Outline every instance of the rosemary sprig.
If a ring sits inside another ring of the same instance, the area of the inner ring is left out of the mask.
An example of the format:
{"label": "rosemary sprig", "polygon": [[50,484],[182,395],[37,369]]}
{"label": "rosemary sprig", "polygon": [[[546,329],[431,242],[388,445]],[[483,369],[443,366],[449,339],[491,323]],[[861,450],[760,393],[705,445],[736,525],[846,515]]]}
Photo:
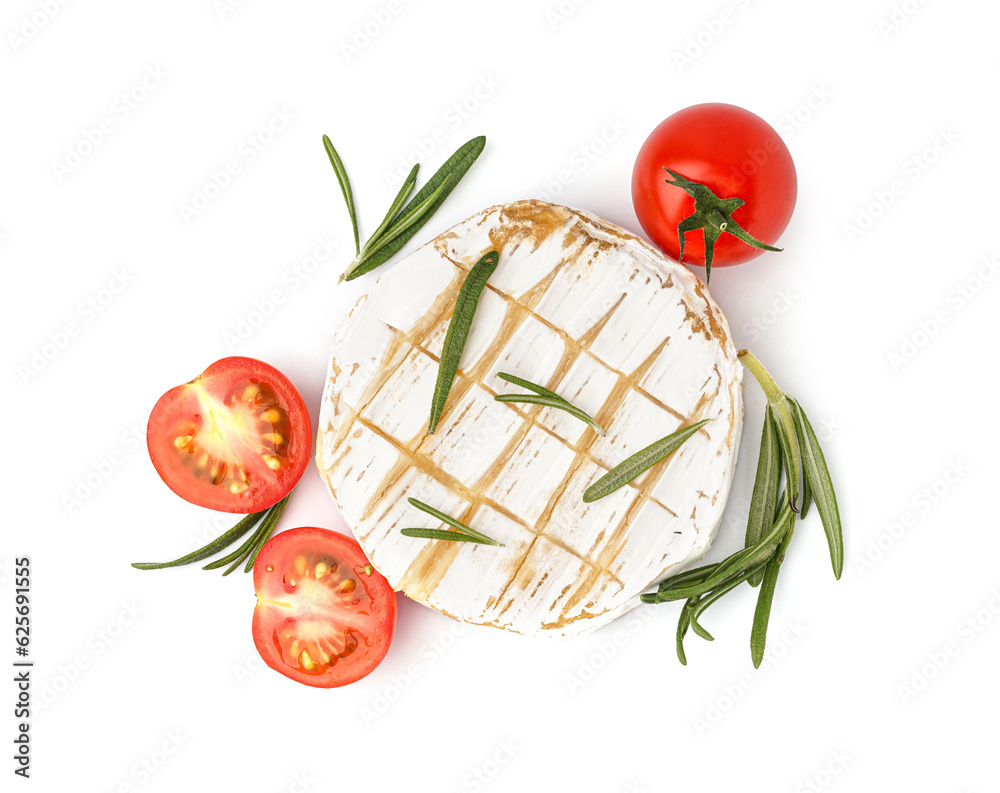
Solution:
{"label": "rosemary sprig", "polygon": [[597,431],[599,435],[605,436],[606,432],[591,416],[581,409],[574,406],[570,402],[549,389],[505,372],[498,372],[497,376],[504,380],[533,392],[533,394],[502,394],[494,396],[494,400],[500,402],[538,404],[565,411],[589,425]]}
{"label": "rosemary sprig", "polygon": [[472,267],[462,284],[443,344],[439,366],[438,375],[432,400],[428,429],[429,435],[435,432],[443,411],[460,362],[480,297],[488,279],[496,269],[499,259],[499,253],[495,250],[487,253]]}
{"label": "rosemary sprig", "polygon": [[[804,518],[810,503],[815,500],[827,537],[835,578],[840,578],[843,566],[843,546],[842,527],[832,482],[816,436],[798,402],[785,394],[753,355],[743,349],[738,356],[758,381],[768,397],[756,478],[747,526],[745,547],[721,562],[686,571],[662,582],[655,592],[641,595],[642,602],[655,603],[684,600],[676,633],[676,650],[681,663],[686,664],[683,640],[689,628],[710,641],[712,637],[698,622],[699,615],[710,605],[745,581],[760,588],[751,633],[751,659],[758,668],[764,656],[767,629],[779,572],[794,531],[796,520]],[[778,493],[783,478],[789,494]],[[801,507],[797,503],[797,494],[801,494]]]}
{"label": "rosemary sprig", "polygon": [[[695,633],[709,641],[715,638],[698,623],[698,617],[712,604],[750,578],[754,573],[769,568],[790,535],[795,516],[786,502],[780,516],[768,533],[753,546],[732,554],[720,563],[704,566],[696,570],[688,571],[661,583],[657,592],[641,595],[642,602],[657,603],[684,600],[675,639],[677,655],[682,664],[687,663],[683,643],[688,629],[694,629]],[[766,636],[766,624],[776,571],[770,579],[765,573],[765,585],[762,589],[763,598],[759,603],[760,618],[755,620],[755,631]],[[751,657],[757,658],[757,650],[754,646]],[[763,643],[761,639],[759,651],[762,659]],[[766,601],[766,609],[760,604]],[[761,662],[755,659],[755,666]]]}
{"label": "rosemary sprig", "polygon": [[[246,557],[246,563],[243,572],[248,573],[252,570],[257,557],[260,551],[270,537],[287,504],[290,494],[272,507],[271,512],[265,519],[266,530],[261,531],[257,542]],[[224,575],[226,575],[232,570],[228,570]]]}
{"label": "rosemary sprig", "polygon": [[248,514],[230,529],[201,548],[172,561],[161,563],[131,563],[132,568],[143,570],[163,569],[182,566],[203,560],[226,548],[245,534],[266,514],[267,510]]}
{"label": "rosemary sprig", "polygon": [[486,137],[480,136],[465,143],[451,156],[412,199],[404,205],[414,187],[419,165],[414,165],[376,232],[361,247],[357,216],[350,182],[341,158],[328,137],[324,135],[323,142],[343,195],[350,216],[355,242],[356,256],[342,276],[342,279],[352,280],[374,269],[387,261],[405,245],[438,209],[485,148]]}
{"label": "rosemary sprig", "polygon": [[227,531],[201,548],[177,559],[162,563],[132,563],[132,567],[142,570],[162,569],[181,566],[202,561],[230,546],[250,531],[252,527],[257,526],[249,538],[234,551],[205,565],[202,569],[215,569],[233,563],[222,575],[228,575],[245,560],[247,561],[245,572],[249,572],[260,549],[269,537],[282,513],[291,494],[290,493],[270,508],[246,515],[231,529]]}
{"label": "rosemary sprig", "polygon": [[702,427],[711,420],[706,419],[679,430],[655,442],[631,456],[604,475],[588,488],[583,495],[583,501],[589,503],[603,498],[636,478],[675,450]]}
{"label": "rosemary sprig", "polygon": [[405,528],[400,530],[402,535],[418,538],[478,543],[503,547],[503,543],[497,541],[438,510],[425,503],[414,498],[408,498],[408,503],[457,530],[451,531],[436,529],[412,528]]}

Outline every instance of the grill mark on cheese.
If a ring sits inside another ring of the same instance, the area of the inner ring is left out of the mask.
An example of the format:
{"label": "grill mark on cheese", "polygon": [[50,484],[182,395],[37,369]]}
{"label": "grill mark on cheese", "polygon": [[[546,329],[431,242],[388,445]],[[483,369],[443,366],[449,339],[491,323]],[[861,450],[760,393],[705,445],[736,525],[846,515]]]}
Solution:
{"label": "grill mark on cheese", "polygon": [[[584,350],[596,359],[607,369],[625,380],[628,386],[633,390],[647,398],[659,407],[682,421],[687,420],[684,415],[646,391],[639,382],[627,374],[611,366],[590,349],[588,349]],[[579,351],[584,351],[583,347],[579,341],[568,334],[562,329],[532,311],[532,317],[560,336],[566,346],[575,348]],[[500,297],[526,310],[530,310],[519,301],[504,293],[496,292]],[[606,315],[603,322],[607,322],[610,316]],[[581,339],[586,338],[586,333]]]}
{"label": "grill mark on cheese", "polygon": [[[553,622],[543,623],[543,627],[550,629],[563,627],[570,619],[571,612],[576,609],[585,598],[594,592],[601,577],[599,568],[593,567],[585,578],[579,582],[575,591],[566,601],[559,615],[558,619]],[[592,597],[589,602],[585,604],[585,608],[595,605]],[[619,589],[623,586],[619,582]]]}
{"label": "grill mark on cheese", "polygon": [[[527,551],[520,564],[506,584],[498,597],[498,602],[502,602],[503,597],[509,588],[517,579],[522,567],[530,557],[533,548],[539,536],[544,535],[544,530],[548,525],[555,508],[567,489],[569,484],[586,458],[578,450],[571,465],[559,484],[555,489],[536,525],[543,527],[531,542]],[[571,551],[573,556],[580,558],[575,552]]]}

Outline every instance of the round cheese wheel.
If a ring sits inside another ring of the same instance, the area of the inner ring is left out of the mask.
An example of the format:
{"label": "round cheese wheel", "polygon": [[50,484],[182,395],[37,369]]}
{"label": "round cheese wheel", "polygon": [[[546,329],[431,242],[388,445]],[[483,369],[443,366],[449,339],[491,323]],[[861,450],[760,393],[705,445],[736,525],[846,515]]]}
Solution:
{"label": "round cheese wheel", "polygon": [[[319,424],[317,464],[343,516],[375,566],[397,590],[456,619],[530,635],[573,636],[593,630],[638,605],[640,593],[705,554],[721,520],[733,476],[742,425],[741,371],[725,318],[696,276],[629,232],[581,211],[532,200],[492,207],[455,226],[392,267],[364,278],[363,292],[336,327]],[[461,284],[476,261],[491,249],[499,252],[499,264],[482,295],[445,409],[435,434],[426,431],[442,345]],[[705,418],[711,420],[668,457],[629,484],[590,504],[582,501],[584,491],[611,468],[658,439]],[[524,392],[496,376],[503,371],[546,387],[593,416],[607,432],[603,436],[571,414],[547,406],[496,402],[495,394]],[[416,498],[502,543],[502,547],[404,536],[401,528],[449,528],[407,502]]]}

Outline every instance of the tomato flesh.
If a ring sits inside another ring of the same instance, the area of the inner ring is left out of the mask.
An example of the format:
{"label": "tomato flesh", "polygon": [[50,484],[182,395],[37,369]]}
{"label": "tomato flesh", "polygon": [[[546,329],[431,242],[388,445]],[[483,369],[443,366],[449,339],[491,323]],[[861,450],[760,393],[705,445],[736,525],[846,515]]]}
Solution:
{"label": "tomato flesh", "polygon": [[195,379],[163,394],[154,407],[147,428],[147,443],[152,463],[165,483],[177,494],[196,505],[227,512],[246,513],[264,510],[288,494],[301,477],[307,465],[311,448],[311,423],[302,396],[278,370],[258,360],[242,357],[229,357],[216,362]]}
{"label": "tomato flesh", "polygon": [[305,526],[280,533],[263,545],[254,566],[254,584],[258,599],[253,618],[253,641],[264,662],[273,669],[296,681],[311,686],[327,688],[347,685],[371,673],[386,655],[394,633],[396,610],[395,594],[387,580],[371,566],[358,543],[347,536],[324,529]]}
{"label": "tomato flesh", "polygon": [[[694,211],[694,199],[683,190],[668,183],[665,167],[707,187],[720,198],[740,198],[746,203],[731,213],[732,217],[744,230],[764,243],[774,245],[790,220],[797,196],[797,178],[791,155],[778,134],[767,122],[747,110],[728,104],[709,103],[689,107],[670,116],[654,129],[640,149],[632,174],[632,199],[638,220],[649,239],[667,255],[676,260],[681,256],[677,225]],[[713,267],[721,267],[749,261],[764,252],[724,232],[715,243]],[[694,230],[685,233],[684,263],[705,265],[705,247],[703,230]]]}

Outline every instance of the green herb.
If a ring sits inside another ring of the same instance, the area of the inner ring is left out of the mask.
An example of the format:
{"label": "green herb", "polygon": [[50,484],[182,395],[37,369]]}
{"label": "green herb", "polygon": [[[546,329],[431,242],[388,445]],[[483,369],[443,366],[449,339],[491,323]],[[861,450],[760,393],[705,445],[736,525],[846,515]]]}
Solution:
{"label": "green herb", "polygon": [[538,404],[565,411],[591,426],[602,436],[606,435],[605,430],[589,415],[552,391],[539,385],[505,372],[500,372],[496,375],[504,380],[533,392],[535,394],[502,394],[494,397],[495,401],[509,403],[519,403]]}
{"label": "green herb", "polygon": [[402,535],[418,538],[479,543],[503,547],[502,544],[423,502],[413,498],[408,498],[408,502],[415,507],[448,525],[453,527],[457,531],[451,531],[436,529],[412,528],[405,528],[400,530]]}
{"label": "green herb", "polygon": [[[694,629],[695,633],[709,641],[715,638],[697,622],[706,608],[746,581],[756,572],[767,570],[790,536],[795,516],[789,504],[785,503],[779,517],[766,535],[754,545],[731,555],[721,562],[683,573],[661,583],[656,592],[642,595],[641,600],[647,603],[659,603],[684,600],[675,637],[677,655],[683,665],[687,662],[683,642],[688,629]],[[758,607],[759,616],[755,620],[755,632],[765,631],[777,573],[776,569],[770,578],[766,571]],[[759,665],[757,645],[751,648],[755,666]],[[760,658],[763,652],[763,639],[759,645]]]}
{"label": "green herb", "polygon": [[289,493],[280,501],[268,509],[249,514],[238,522],[234,527],[196,551],[169,562],[161,563],[132,563],[132,567],[142,570],[162,569],[181,566],[202,561],[228,547],[242,537],[255,526],[257,527],[247,540],[231,553],[206,565],[202,569],[215,569],[233,563],[222,575],[227,575],[246,560],[245,572],[249,572],[260,549],[267,540],[283,511],[291,494]]}
{"label": "green herb", "polygon": [[324,134],[323,139],[324,145],[342,192],[349,214],[353,229],[356,250],[356,254],[360,254],[359,233],[355,207],[350,182],[341,158],[328,137]]}
{"label": "green herb", "polygon": [[[757,543],[766,528],[772,525],[776,516],[781,478],[781,449],[774,417],[774,412],[768,405],[766,409],[756,476],[750,507],[745,540],[745,547],[749,547]],[[758,586],[763,576],[763,570],[749,577],[750,586]]]}
{"label": "green herb", "polygon": [[710,420],[706,419],[679,430],[655,442],[631,456],[600,478],[584,492],[583,501],[589,503],[603,498],[636,478],[675,450]]}
{"label": "green herb", "polygon": [[441,353],[437,381],[432,399],[428,430],[431,435],[435,432],[443,411],[456,374],[481,295],[487,281],[497,267],[499,256],[498,251],[489,251],[472,268],[462,284],[446,334]]}
{"label": "green herb", "polygon": [[[836,497],[824,457],[815,434],[799,403],[780,390],[771,376],[755,356],[744,349],[737,355],[759,383],[767,396],[769,407],[775,410],[779,420],[776,426],[784,458],[783,468],[789,487],[789,498],[792,509],[804,514],[810,500],[815,500],[827,538],[834,573],[837,580],[841,577],[843,565],[843,542],[842,529]],[[800,491],[804,495],[801,509],[795,505]]]}
{"label": "green herb", "polygon": [[685,241],[685,232],[704,228],[706,283],[710,280],[711,266],[713,261],[715,243],[723,232],[729,233],[752,247],[777,252],[782,250],[762,242],[743,230],[736,221],[732,219],[731,213],[746,203],[740,198],[720,199],[708,186],[689,180],[671,169],[663,168],[673,177],[674,181],[666,179],[666,183],[679,187],[691,196],[695,202],[694,212],[679,223],[677,228],[680,252],[679,260],[683,260]]}
{"label": "green herb", "polygon": [[[810,493],[817,506],[828,542],[835,577],[839,579],[842,573],[844,553],[842,527],[836,497],[825,459],[814,431],[799,403],[792,398],[791,402],[798,440],[801,446],[804,472],[805,491]],[[805,502],[801,510],[803,517],[808,507]]]}
{"label": "green herb", "polygon": [[268,510],[249,514],[223,534],[200,549],[172,561],[161,563],[131,563],[132,568],[143,570],[163,569],[187,565],[207,558],[227,547],[241,537],[255,525]]}
{"label": "green herb", "polygon": [[328,137],[324,135],[323,142],[343,195],[350,216],[356,248],[356,256],[343,275],[343,279],[352,280],[374,269],[387,261],[403,247],[438,209],[485,148],[486,139],[482,136],[469,140],[453,154],[409,202],[405,203],[414,187],[419,164],[413,166],[379,227],[363,246],[360,245],[359,229],[351,185],[341,158]]}
{"label": "green herb", "polygon": [[[685,600],[678,619],[676,642],[678,658],[686,665],[683,640],[689,628],[710,641],[712,636],[697,621],[706,607],[745,581],[760,588],[751,633],[751,659],[758,668],[764,656],[767,629],[779,572],[795,528],[796,518],[804,518],[810,503],[815,500],[826,534],[835,577],[840,578],[843,566],[843,545],[842,528],[835,494],[826,463],[814,432],[799,403],[781,391],[759,361],[745,349],[737,355],[758,381],[768,398],[756,477],[747,526],[745,547],[719,563],[707,565],[682,573],[661,583],[656,592],[641,595],[642,602],[655,603]],[[788,489],[788,495],[778,493],[783,478]],[[801,507],[796,503],[800,493]]]}
{"label": "green herb", "polygon": [[775,554],[763,568],[762,583],[755,610],[751,633],[751,655],[753,664],[755,668],[759,667],[763,659],[768,623],[779,571],[794,530],[795,514],[789,518],[790,524],[788,530],[778,547]]}
{"label": "green herb", "polygon": [[703,572],[682,581],[676,578],[668,579],[660,584],[655,595],[644,595],[645,602],[668,602],[693,598],[699,598],[770,561],[789,528],[794,514],[786,503],[781,514],[765,536],[754,545],[732,554],[720,563],[700,568]]}
{"label": "green herb", "polygon": [[[273,507],[270,514],[265,519],[263,526],[266,526],[266,530],[262,529],[257,542],[246,557],[246,563],[244,569],[244,573],[249,573],[252,569],[260,551],[271,535],[287,504],[288,496]],[[224,575],[226,575],[232,570],[228,570]]]}

